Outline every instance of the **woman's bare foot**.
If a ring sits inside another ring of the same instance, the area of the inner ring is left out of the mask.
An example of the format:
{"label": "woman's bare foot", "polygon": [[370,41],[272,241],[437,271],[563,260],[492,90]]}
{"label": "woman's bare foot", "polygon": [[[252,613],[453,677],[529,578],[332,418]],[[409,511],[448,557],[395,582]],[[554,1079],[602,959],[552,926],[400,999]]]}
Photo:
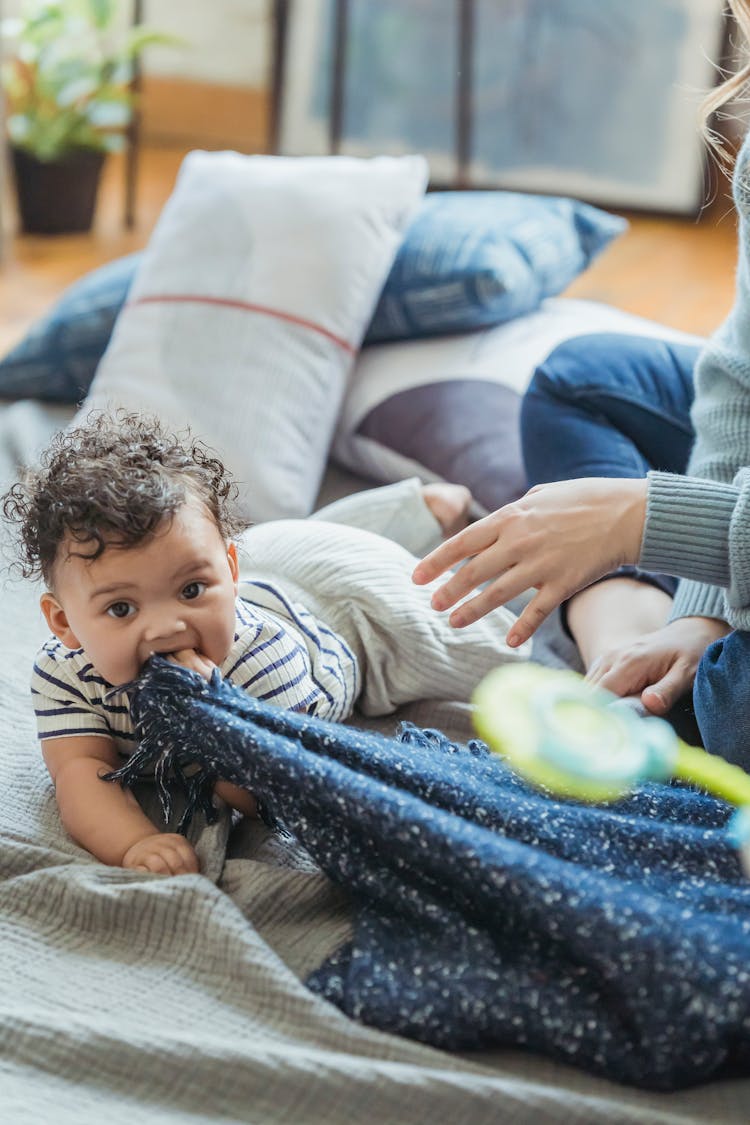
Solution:
{"label": "woman's bare foot", "polygon": [[456,534],[468,525],[470,521],[469,513],[472,501],[471,491],[463,485],[438,482],[422,486],[422,494],[424,502],[440,525],[444,538],[448,538]]}

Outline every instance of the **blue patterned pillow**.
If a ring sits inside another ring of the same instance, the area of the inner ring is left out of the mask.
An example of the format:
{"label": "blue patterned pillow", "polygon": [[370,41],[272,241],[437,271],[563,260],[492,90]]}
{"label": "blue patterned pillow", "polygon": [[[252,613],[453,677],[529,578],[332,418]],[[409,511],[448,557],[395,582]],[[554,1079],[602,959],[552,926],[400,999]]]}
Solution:
{"label": "blue patterned pillow", "polygon": [[371,343],[452,333],[500,324],[536,309],[544,298],[560,294],[610,241],[627,228],[626,220],[572,199],[493,191],[436,193],[427,196],[410,227],[387,280],[364,342]]}
{"label": "blue patterned pillow", "polygon": [[[502,323],[536,309],[544,298],[561,292],[626,225],[626,221],[589,205],[568,199],[496,191],[434,193],[426,197],[400,248],[365,337],[364,344],[454,333]],[[86,394],[142,257],[137,252],[89,273],[69,288],[47,315],[29,333],[0,363],[0,398],[32,397],[54,402],[79,402]]]}
{"label": "blue patterned pillow", "polygon": [[85,397],[97,366],[107,346],[117,316],[126,298],[141,256],[137,253],[116,260],[88,274],[68,288],[46,316],[35,324],[27,335],[0,363],[0,397],[11,399],[34,398],[56,403],[77,403]]}

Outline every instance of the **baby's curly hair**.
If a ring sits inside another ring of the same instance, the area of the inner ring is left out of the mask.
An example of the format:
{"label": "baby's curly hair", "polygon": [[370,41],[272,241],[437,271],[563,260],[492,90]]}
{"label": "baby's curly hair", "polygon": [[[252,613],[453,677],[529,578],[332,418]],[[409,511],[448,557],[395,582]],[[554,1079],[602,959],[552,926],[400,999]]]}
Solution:
{"label": "baby's curly hair", "polygon": [[222,536],[229,539],[249,526],[236,509],[237,488],[220,459],[187,431],[178,434],[169,432],[156,418],[120,410],[114,413],[91,412],[81,426],[59,433],[34,467],[1,498],[5,519],[16,525],[19,545],[18,567],[25,578],[41,578],[51,587],[53,570],[60,546],[67,537],[89,549],[75,553],[87,559],[97,559],[108,546],[133,547],[148,538],[165,519],[171,519],[190,496],[205,504]]}

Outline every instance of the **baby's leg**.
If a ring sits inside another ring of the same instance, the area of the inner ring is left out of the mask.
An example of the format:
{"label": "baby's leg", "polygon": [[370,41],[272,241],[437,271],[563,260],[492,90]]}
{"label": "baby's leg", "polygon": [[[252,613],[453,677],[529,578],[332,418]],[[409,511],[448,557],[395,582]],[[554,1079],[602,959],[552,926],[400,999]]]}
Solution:
{"label": "baby's leg", "polygon": [[364,529],[381,535],[397,543],[417,556],[423,555],[439,544],[443,537],[454,534],[467,524],[472,499],[469,490],[463,486],[441,482],[422,486],[419,478],[415,477],[394,484],[367,490],[347,496],[319,510],[310,518]]}
{"label": "baby's leg", "polygon": [[462,631],[448,625],[448,615],[437,614],[429,604],[435,585],[415,587],[410,577],[417,559],[398,544],[366,530],[317,520],[277,521],[254,526],[242,539],[249,559],[243,566],[243,577],[277,582],[292,600],[300,602],[321,621],[344,637],[358,658],[364,686],[358,705],[365,714],[387,714],[403,703],[424,699],[468,700],[482,677],[497,664],[528,660],[530,644],[511,650],[504,639],[515,617],[509,610],[501,607]]}

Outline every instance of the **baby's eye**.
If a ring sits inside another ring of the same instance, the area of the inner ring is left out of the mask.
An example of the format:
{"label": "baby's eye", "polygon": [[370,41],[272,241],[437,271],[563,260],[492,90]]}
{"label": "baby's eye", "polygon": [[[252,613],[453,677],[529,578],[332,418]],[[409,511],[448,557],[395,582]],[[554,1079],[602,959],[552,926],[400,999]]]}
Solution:
{"label": "baby's eye", "polygon": [[124,601],[119,601],[107,607],[106,613],[111,616],[118,619],[123,619],[129,617],[135,610],[131,604]]}
{"label": "baby's eye", "polygon": [[193,581],[185,586],[182,591],[182,597],[187,600],[193,600],[199,597],[203,593],[206,588],[206,583],[197,581]]}

